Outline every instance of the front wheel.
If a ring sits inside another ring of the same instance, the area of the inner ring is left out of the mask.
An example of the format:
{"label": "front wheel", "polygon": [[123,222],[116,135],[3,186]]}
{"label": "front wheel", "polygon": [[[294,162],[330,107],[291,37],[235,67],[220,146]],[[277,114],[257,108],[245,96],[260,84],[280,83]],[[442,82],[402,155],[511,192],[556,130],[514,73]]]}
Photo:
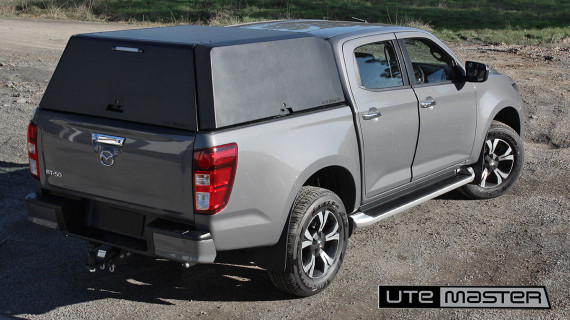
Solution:
{"label": "front wheel", "polygon": [[487,135],[482,152],[482,167],[480,180],[479,184],[472,184],[466,185],[462,188],[462,192],[469,197],[475,199],[486,199],[500,196],[513,186],[522,172],[524,157],[523,143],[519,135],[510,127],[497,121],[493,121]]}
{"label": "front wheel", "polygon": [[308,296],[316,294],[329,286],[340,268],[344,257],[348,241],[348,223],[346,211],[342,202],[338,196],[329,190],[315,187],[303,187],[296,198],[291,214],[288,234],[286,267],[284,272],[269,271],[270,280],[280,290],[298,296]]}

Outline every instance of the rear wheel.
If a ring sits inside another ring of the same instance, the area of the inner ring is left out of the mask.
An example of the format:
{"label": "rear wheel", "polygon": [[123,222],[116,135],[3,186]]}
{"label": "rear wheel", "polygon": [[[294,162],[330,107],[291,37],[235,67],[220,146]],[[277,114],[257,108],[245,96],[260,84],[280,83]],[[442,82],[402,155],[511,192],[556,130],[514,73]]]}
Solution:
{"label": "rear wheel", "polygon": [[466,185],[462,188],[462,192],[471,198],[478,199],[485,199],[500,196],[514,185],[521,173],[524,159],[524,152],[522,140],[518,134],[510,127],[497,121],[493,121],[487,135],[482,152],[482,167],[480,180],[479,184],[472,184]]}
{"label": "rear wheel", "polygon": [[348,222],[345,208],[339,197],[331,191],[315,187],[303,187],[297,197],[292,210],[288,234],[286,272],[279,272],[269,271],[269,276],[273,284],[282,291],[299,296],[308,296],[316,294],[329,286],[336,275],[343,261],[348,241]]}

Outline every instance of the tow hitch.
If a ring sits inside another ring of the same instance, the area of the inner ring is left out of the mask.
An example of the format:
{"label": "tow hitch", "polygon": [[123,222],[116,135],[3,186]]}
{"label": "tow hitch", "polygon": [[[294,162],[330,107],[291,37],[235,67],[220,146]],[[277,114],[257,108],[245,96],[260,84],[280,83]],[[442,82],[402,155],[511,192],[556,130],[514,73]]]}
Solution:
{"label": "tow hitch", "polygon": [[125,250],[123,250],[106,245],[89,244],[90,248],[88,255],[88,260],[87,267],[90,272],[96,272],[98,268],[102,270],[108,269],[110,272],[114,272],[117,265],[123,263],[126,258],[132,254]]}

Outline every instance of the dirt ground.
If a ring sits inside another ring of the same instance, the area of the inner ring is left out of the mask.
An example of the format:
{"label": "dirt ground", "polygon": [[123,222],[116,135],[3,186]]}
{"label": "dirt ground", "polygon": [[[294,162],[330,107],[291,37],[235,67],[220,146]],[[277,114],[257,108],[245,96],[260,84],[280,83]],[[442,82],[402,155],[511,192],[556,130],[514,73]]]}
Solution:
{"label": "dirt ground", "polygon": [[[61,319],[93,319],[258,318],[268,319],[303,318],[407,319],[428,318],[486,319],[493,318],[528,319],[570,319],[570,148],[570,112],[568,108],[570,84],[570,53],[567,47],[533,47],[455,43],[449,44],[462,59],[484,62],[517,80],[524,102],[526,163],[520,180],[510,192],[502,197],[485,201],[469,201],[455,193],[450,193],[365,229],[358,229],[350,239],[346,260],[333,285],[321,294],[305,299],[292,298],[273,289],[264,270],[253,266],[247,252],[224,254],[216,265],[201,265],[185,270],[179,264],[145,257],[134,257],[114,272],[88,273],[84,267],[86,260],[86,245],[84,241],[63,237],[59,232],[28,223],[24,196],[34,190],[28,173],[25,149],[27,124],[39,102],[70,34],[138,27],[130,25],[11,19],[0,19],[0,318]],[[434,309],[380,310],[377,306],[377,285],[530,286],[545,286],[552,306],[551,310]]]}

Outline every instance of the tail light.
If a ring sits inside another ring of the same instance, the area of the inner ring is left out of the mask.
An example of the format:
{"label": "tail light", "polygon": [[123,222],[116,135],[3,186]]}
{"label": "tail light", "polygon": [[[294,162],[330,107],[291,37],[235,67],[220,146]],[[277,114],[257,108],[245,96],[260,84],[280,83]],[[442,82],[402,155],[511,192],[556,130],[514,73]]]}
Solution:
{"label": "tail light", "polygon": [[230,144],[194,151],[193,164],[194,207],[195,213],[204,214],[215,214],[221,211],[226,205],[229,200],[234,180],[237,163],[237,143]]}
{"label": "tail light", "polygon": [[39,179],[39,168],[38,159],[37,136],[37,127],[36,122],[30,121],[28,128],[27,137],[27,148],[29,160],[30,172],[34,178]]}

